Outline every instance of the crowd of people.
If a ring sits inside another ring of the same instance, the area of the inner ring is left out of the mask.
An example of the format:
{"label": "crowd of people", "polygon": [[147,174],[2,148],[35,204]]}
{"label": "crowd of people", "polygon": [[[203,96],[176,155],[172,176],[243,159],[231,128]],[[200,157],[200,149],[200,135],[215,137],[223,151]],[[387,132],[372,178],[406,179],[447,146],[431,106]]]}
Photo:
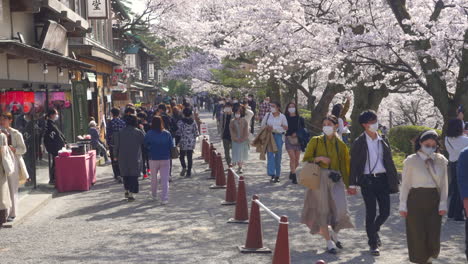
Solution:
{"label": "crowd of people", "polygon": [[[169,183],[172,179],[173,159],[179,159],[182,170],[179,176],[191,178],[193,168],[193,155],[197,138],[199,134],[200,119],[192,104],[185,100],[181,105],[172,100],[169,105],[162,103],[158,105],[153,109],[142,107],[137,108],[130,104],[122,112],[117,108],[111,109],[112,119],[108,122],[106,135],[109,148],[113,171],[115,180],[124,184],[124,197],[130,201],[134,201],[136,195],[139,191],[139,177],[147,178],[149,173],[151,177],[151,190],[153,200],[159,200],[162,205],[166,205],[169,201]],[[161,194],[158,198],[158,184],[161,184]]]}
{"label": "crowd of people", "polygon": [[[334,105],[329,116],[324,117],[322,125],[323,134],[309,139],[305,129],[305,123],[298,110],[296,104],[292,102],[287,105],[283,112],[279,103],[272,101],[268,97],[257,106],[252,94],[244,99],[230,98],[220,98],[213,111],[213,118],[217,120],[218,133],[222,140],[227,164],[231,166],[238,165],[238,173],[243,173],[243,162],[247,160],[249,146],[254,146],[260,154],[260,159],[267,160],[266,173],[272,183],[280,183],[283,144],[289,156],[290,171],[289,178],[293,183],[298,183],[297,169],[303,152],[302,162],[318,164],[320,168],[320,183],[317,189],[307,189],[302,215],[302,223],[308,226],[312,234],[319,234],[324,238],[328,253],[335,254],[344,247],[337,236],[341,230],[354,227],[351,221],[347,207],[346,195],[355,195],[359,186],[366,209],[365,225],[370,255],[379,256],[383,242],[380,238],[379,231],[390,215],[391,204],[390,194],[400,193],[399,214],[405,218],[409,257],[412,263],[430,263],[438,257],[440,250],[441,218],[446,214],[455,221],[465,221],[465,210],[468,206],[468,138],[464,134],[463,113],[459,113],[459,118],[450,121],[446,133],[445,146],[449,154],[450,163],[441,153],[443,146],[440,142],[440,135],[434,130],[428,130],[421,133],[414,143],[414,154],[406,158],[401,178],[398,173],[392,155],[392,149],[387,138],[388,129],[379,123],[377,114],[373,110],[364,111],[354,125],[361,125],[364,131],[349,147],[348,142],[349,130],[345,115],[349,108],[350,97],[342,104]],[[260,129],[254,138],[254,125],[250,121],[249,111],[253,112],[260,125]],[[448,183],[449,175],[446,168],[450,169],[450,186]]]}
{"label": "crowd of people", "polygon": [[[352,144],[348,144],[349,125],[346,119],[350,97],[342,104],[336,104],[322,121],[322,134],[311,138],[296,103],[290,101],[283,110],[280,104],[267,97],[259,104],[251,94],[243,98],[218,97],[215,104],[212,97],[200,105],[193,105],[194,99],[184,100],[179,105],[175,100],[152,107],[136,107],[131,104],[122,109],[113,108],[106,127],[106,142],[100,141],[100,134],[94,119],[88,124],[92,147],[112,166],[115,180],[123,184],[125,200],[134,201],[139,190],[139,178],[151,176],[151,197],[165,206],[169,201],[169,186],[172,179],[173,160],[179,159],[181,168],[180,176],[190,178],[193,172],[193,156],[201,122],[198,111],[203,104],[217,122],[217,131],[223,144],[225,160],[228,166],[237,168],[237,173],[243,174],[251,147],[255,147],[262,160],[267,160],[265,175],[273,185],[281,181],[284,147],[289,157],[289,178],[293,184],[302,183],[297,171],[301,160],[317,167],[319,172],[316,187],[307,189],[300,221],[310,229],[310,233],[322,235],[329,254],[337,254],[344,246],[338,235],[342,230],[354,228],[347,206],[347,195],[355,195],[360,188],[366,211],[365,226],[370,255],[379,256],[383,243],[378,233],[390,215],[391,205],[390,194],[399,193],[399,213],[406,221],[406,234],[410,261],[414,263],[430,263],[439,256],[442,218],[446,214],[455,221],[465,221],[468,207],[468,138],[465,134],[464,113],[460,110],[458,118],[449,122],[444,143],[448,158],[441,154],[443,147],[440,141],[440,135],[434,130],[427,130],[420,134],[414,143],[414,154],[408,156],[404,162],[401,177],[398,173],[392,155],[392,149],[386,136],[388,129],[380,124],[377,114],[371,110],[363,111],[353,125],[361,125],[364,132],[354,140]],[[13,221],[18,213],[18,187],[29,178],[22,156],[27,151],[21,133],[11,127],[13,117],[9,112],[0,115],[0,226],[7,221]],[[46,127],[44,135],[44,146],[54,158],[67,142],[55,123],[59,113],[52,108],[46,115]],[[54,159],[52,159],[51,182],[54,181]],[[259,125],[259,130],[255,132],[255,120]],[[158,185],[162,190],[158,196]]]}

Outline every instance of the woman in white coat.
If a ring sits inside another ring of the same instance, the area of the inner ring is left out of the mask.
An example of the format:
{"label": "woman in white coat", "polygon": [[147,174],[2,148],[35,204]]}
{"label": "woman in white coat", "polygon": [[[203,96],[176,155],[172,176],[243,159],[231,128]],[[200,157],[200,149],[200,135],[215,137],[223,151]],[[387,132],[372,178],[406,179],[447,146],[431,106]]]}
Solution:
{"label": "woman in white coat", "polygon": [[[0,229],[3,224],[7,222],[8,211],[11,206],[11,200],[8,183],[8,176],[6,172],[10,171],[4,167],[4,162],[3,155],[8,147],[7,144],[7,139],[4,134],[0,133]],[[6,168],[11,168],[13,165],[11,159],[6,159],[11,162],[5,162],[6,165],[10,165]]]}
{"label": "woman in white coat", "polygon": [[6,151],[7,154],[12,155],[14,164],[13,172],[8,178],[8,182],[10,195],[12,204],[8,212],[7,222],[13,222],[17,215],[19,202],[18,197],[18,192],[20,184],[24,184],[29,177],[22,155],[26,153],[27,150],[24,142],[22,134],[17,130],[11,127],[11,124],[13,120],[12,114],[8,112],[1,114],[0,119],[1,132],[7,137],[8,146],[11,151]]}

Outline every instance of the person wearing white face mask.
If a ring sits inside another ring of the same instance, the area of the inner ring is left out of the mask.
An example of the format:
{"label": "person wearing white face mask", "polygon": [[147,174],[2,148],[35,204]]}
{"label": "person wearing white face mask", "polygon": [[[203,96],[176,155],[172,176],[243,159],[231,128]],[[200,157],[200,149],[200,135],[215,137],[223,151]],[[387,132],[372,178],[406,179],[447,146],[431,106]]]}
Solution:
{"label": "person wearing white face mask", "polygon": [[288,129],[288,123],[286,117],[280,111],[280,104],[276,102],[270,104],[270,112],[263,119],[261,126],[265,128],[272,133],[277,147],[277,152],[267,152],[267,173],[271,178],[270,182],[274,183],[278,183],[281,172],[282,151],[283,145],[283,137],[285,133]]}
{"label": "person wearing white face mask", "polygon": [[47,151],[52,157],[52,161],[49,176],[50,174],[50,179],[49,184],[55,184],[55,157],[58,156],[58,151],[65,146],[66,142],[65,136],[63,134],[58,128],[55,122],[59,119],[59,115],[56,109],[52,109],[48,111],[46,117],[47,121],[44,136],[44,145]]}
{"label": "person wearing white face mask", "polygon": [[404,162],[399,208],[400,214],[406,221],[406,230],[409,258],[410,262],[417,263],[432,263],[432,260],[438,257],[440,250],[440,239],[442,216],[446,214],[447,210],[448,182],[447,169],[448,161],[442,154],[438,153],[440,147],[439,136],[435,130],[429,130],[424,132],[416,139],[415,146],[415,154],[409,156]]}
{"label": "person wearing white face mask", "polygon": [[238,168],[237,172],[242,175],[243,171],[243,165],[244,161],[248,160],[249,144],[249,127],[248,122],[245,118],[245,110],[244,106],[236,105],[233,111],[234,115],[234,119],[230,123],[230,130],[232,142],[232,161],[233,165],[237,164]]}
{"label": "person wearing white face mask", "polygon": [[286,107],[286,111],[285,115],[288,123],[288,129],[286,135],[285,146],[289,156],[290,160],[290,173],[289,177],[293,184],[297,184],[296,170],[299,165],[301,150],[301,144],[299,139],[297,135],[298,130],[305,127],[305,123],[304,119],[299,114],[295,103],[291,103]]}
{"label": "person wearing white face mask", "polygon": [[313,137],[309,142],[306,149],[303,160],[304,162],[317,163],[320,167],[320,184],[318,189],[308,189],[305,196],[304,205],[301,218],[301,222],[309,227],[311,234],[320,234],[326,241],[328,254],[337,254],[337,248],[341,249],[343,246],[337,237],[340,230],[354,227],[349,216],[346,198],[345,185],[348,181],[349,171],[349,162],[350,158],[348,149],[346,145],[338,136],[336,132],[338,128],[338,121],[336,117],[332,115],[324,118],[322,122],[324,135]]}
{"label": "person wearing white face mask", "polygon": [[[354,142],[351,148],[351,164],[350,177],[348,193],[352,195],[356,194],[356,185],[360,186],[366,209],[366,230],[368,238],[368,244],[370,248],[370,253],[375,256],[379,256],[380,252],[379,248],[382,244],[378,232],[390,215],[390,193],[398,193],[398,187],[399,181],[396,168],[392,158],[392,154],[390,145],[386,138],[381,137],[378,133],[378,118],[375,112],[371,110],[367,110],[360,114],[359,118],[359,122],[365,130]],[[379,214],[377,217],[377,204],[379,209]]]}
{"label": "person wearing white face mask", "polygon": [[230,129],[230,123],[232,119],[233,116],[232,111],[232,104],[228,101],[224,106],[223,110],[223,114],[220,121],[221,123],[221,137],[222,139],[225,156],[226,163],[227,163],[229,167],[231,164],[231,159],[232,139]]}

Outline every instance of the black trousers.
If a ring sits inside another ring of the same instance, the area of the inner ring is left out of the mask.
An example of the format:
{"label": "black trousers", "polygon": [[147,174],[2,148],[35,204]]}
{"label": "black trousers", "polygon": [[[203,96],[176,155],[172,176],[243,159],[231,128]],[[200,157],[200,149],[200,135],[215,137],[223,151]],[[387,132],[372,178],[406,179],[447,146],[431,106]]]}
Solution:
{"label": "black trousers", "polygon": [[254,130],[255,120],[255,114],[253,118],[252,116],[250,127],[251,127],[251,132],[250,130],[251,134],[254,134]]}
{"label": "black trousers", "polygon": [[[376,246],[379,239],[378,233],[380,230],[380,228],[383,224],[388,218],[390,214],[390,190],[389,192],[387,177],[385,176],[378,177],[368,177],[365,186],[361,186],[361,190],[363,198],[365,203],[366,211],[366,230],[368,238],[368,242],[369,246]],[[379,214],[377,217],[377,204],[379,209]]]}
{"label": "black trousers", "polygon": [[[179,157],[182,168],[187,168],[187,174],[190,175],[191,175],[192,166],[193,162],[193,150],[181,150],[180,153],[180,157]],[[188,167],[185,161],[185,157],[187,157],[187,159]]]}
{"label": "black trousers", "polygon": [[58,155],[58,153],[50,153],[49,156],[51,160],[51,167],[49,169],[49,181],[51,182],[55,182],[56,177],[55,176],[55,157],[59,156]]}
{"label": "black trousers", "polygon": [[133,193],[138,193],[139,191],[139,186],[138,177],[134,176],[124,176],[123,179],[124,186],[125,190],[130,192]]}
{"label": "black trousers", "polygon": [[465,247],[466,245],[465,254],[468,261],[468,219],[466,219],[465,222]]}
{"label": "black trousers", "polygon": [[142,147],[142,169],[143,175],[147,174],[147,170],[150,169],[149,164],[149,156],[147,150],[145,150],[145,147]]}
{"label": "black trousers", "polygon": [[112,162],[112,169],[114,174],[114,178],[118,178],[120,175],[121,177],[120,172],[119,165],[117,160],[114,160],[114,156],[113,147],[111,146],[109,146],[110,157]]}
{"label": "black trousers", "polygon": [[449,165],[450,172],[451,178],[449,189],[450,201],[448,211],[448,218],[453,218],[457,220],[462,220],[464,219],[463,210],[463,204],[462,200],[460,196],[457,178],[457,163],[455,162],[450,162]]}

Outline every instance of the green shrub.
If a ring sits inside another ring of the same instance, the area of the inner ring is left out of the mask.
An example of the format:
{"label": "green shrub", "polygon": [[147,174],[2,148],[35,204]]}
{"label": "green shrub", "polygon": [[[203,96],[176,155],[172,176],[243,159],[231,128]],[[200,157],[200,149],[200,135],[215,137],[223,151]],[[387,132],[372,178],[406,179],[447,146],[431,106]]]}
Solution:
{"label": "green shrub", "polygon": [[[414,141],[420,133],[431,128],[420,126],[399,126],[391,129],[388,136],[391,145],[395,149],[408,155],[412,154],[414,151]],[[436,130],[441,136],[442,130]]]}
{"label": "green shrub", "polygon": [[311,111],[309,110],[303,109],[299,109],[299,114],[306,120],[310,120],[311,118]]}

